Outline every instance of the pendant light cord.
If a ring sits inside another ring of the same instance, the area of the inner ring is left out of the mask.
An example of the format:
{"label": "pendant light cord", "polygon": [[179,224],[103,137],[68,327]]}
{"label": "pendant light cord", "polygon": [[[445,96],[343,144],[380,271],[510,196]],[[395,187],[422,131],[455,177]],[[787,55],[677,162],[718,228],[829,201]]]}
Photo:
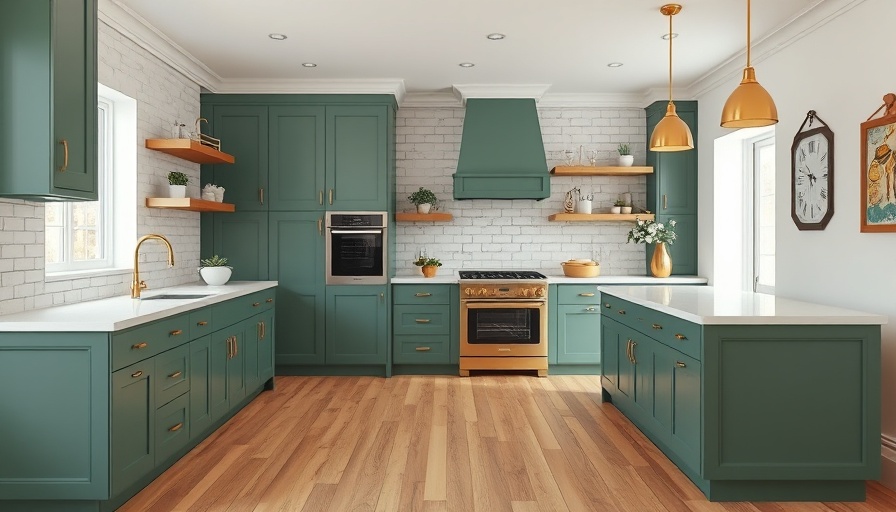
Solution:
{"label": "pendant light cord", "polygon": [[671,13],[669,16],[669,102],[672,103],[673,96],[672,91],[672,79],[673,75],[672,70],[672,62],[673,57],[672,48],[672,42],[673,38],[672,33],[672,20],[673,16]]}
{"label": "pendant light cord", "polygon": [[751,0],[747,0],[747,47],[746,51],[747,61],[747,67],[751,67]]}

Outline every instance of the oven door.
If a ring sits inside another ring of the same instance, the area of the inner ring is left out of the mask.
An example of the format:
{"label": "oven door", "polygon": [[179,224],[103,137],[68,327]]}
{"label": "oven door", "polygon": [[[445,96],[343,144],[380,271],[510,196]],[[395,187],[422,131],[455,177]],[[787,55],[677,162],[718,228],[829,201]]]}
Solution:
{"label": "oven door", "polygon": [[362,229],[340,228],[329,228],[326,244],[326,284],[386,284],[385,262],[386,228],[368,228]]}
{"label": "oven door", "polygon": [[460,335],[460,356],[547,356],[547,303],[543,301],[523,302],[484,302],[462,301]]}

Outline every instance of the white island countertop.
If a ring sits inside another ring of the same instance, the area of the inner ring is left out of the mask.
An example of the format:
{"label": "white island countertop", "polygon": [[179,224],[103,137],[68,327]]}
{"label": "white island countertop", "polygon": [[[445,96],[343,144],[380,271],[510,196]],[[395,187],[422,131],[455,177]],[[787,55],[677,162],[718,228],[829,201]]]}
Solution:
{"label": "white island countertop", "polygon": [[[114,332],[200,308],[277,286],[277,281],[239,281],[220,286],[210,286],[199,283],[142,291],[142,299],[133,299],[128,295],[57,306],[0,316],[0,332]],[[162,294],[191,294],[208,296],[194,299],[149,299]]]}
{"label": "white island countertop", "polygon": [[[633,275],[629,276],[617,275],[600,276],[591,278],[577,278],[567,277],[561,274],[548,274],[541,272],[547,276],[548,284],[583,284],[606,285],[677,285],[682,284],[697,285],[707,283],[707,278],[695,276],[674,276],[666,278],[659,278]],[[432,278],[426,278],[421,275],[401,275],[391,278],[391,284],[457,284],[459,280],[458,272],[441,273]]]}
{"label": "white island countertop", "polygon": [[731,290],[722,290],[707,286],[617,286],[598,288],[603,293],[701,325],[881,325],[887,323],[887,317],[848,309],[793,300],[772,295]]}

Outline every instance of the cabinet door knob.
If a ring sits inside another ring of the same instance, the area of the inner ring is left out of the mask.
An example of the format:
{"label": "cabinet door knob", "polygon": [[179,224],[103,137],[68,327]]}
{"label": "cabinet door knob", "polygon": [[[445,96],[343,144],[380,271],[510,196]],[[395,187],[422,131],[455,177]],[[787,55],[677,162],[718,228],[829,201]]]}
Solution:
{"label": "cabinet door knob", "polygon": [[415,297],[429,297],[433,294],[430,293],[422,292],[418,293],[415,293]]}
{"label": "cabinet door knob", "polygon": [[418,351],[423,352],[432,350],[431,349],[431,347],[427,347],[421,346],[420,347],[416,347],[415,350]]}
{"label": "cabinet door knob", "polygon": [[197,326],[205,326],[209,323],[206,321],[198,321],[197,324]]}
{"label": "cabinet door knob", "polygon": [[132,378],[138,378],[142,376],[144,372],[139,370],[134,373],[131,374]]}
{"label": "cabinet door knob", "polygon": [[63,172],[67,170],[69,163],[69,151],[68,142],[66,139],[62,139],[59,143],[63,145],[64,155],[63,164],[58,171]]}
{"label": "cabinet door knob", "polygon": [[604,306],[606,308],[611,308],[611,304],[609,303],[605,303]]}
{"label": "cabinet door knob", "polygon": [[678,333],[674,335],[674,337],[680,340],[686,340],[687,338],[685,335]]}
{"label": "cabinet door knob", "polygon": [[181,376],[184,373],[181,371],[177,371],[173,373],[169,375],[168,374],[168,378],[175,379]]}
{"label": "cabinet door knob", "polygon": [[182,334],[183,332],[182,330],[178,329],[173,331],[172,331],[168,334],[171,336],[177,336]]}
{"label": "cabinet door knob", "polygon": [[595,293],[580,293],[579,296],[584,297],[594,297],[595,295]]}
{"label": "cabinet door knob", "polygon": [[184,425],[183,422],[180,422],[175,425],[169,428],[168,431],[170,432],[174,432],[178,431],[183,428]]}
{"label": "cabinet door knob", "polygon": [[676,367],[681,368],[685,368],[686,366],[687,365],[683,362],[679,361],[676,362]]}
{"label": "cabinet door knob", "polygon": [[264,302],[268,303],[272,303],[274,300],[273,298],[269,298]]}
{"label": "cabinet door knob", "polygon": [[625,315],[626,313],[626,311],[624,310],[618,310],[618,314]]}
{"label": "cabinet door knob", "polygon": [[252,305],[252,307],[257,307],[262,303],[258,302],[254,302]]}
{"label": "cabinet door knob", "polygon": [[132,350],[138,350],[143,349],[148,347],[148,343],[146,342],[142,342],[132,345]]}
{"label": "cabinet door knob", "polygon": [[656,330],[661,330],[664,328],[659,324],[654,323],[653,325],[652,323],[652,328]]}

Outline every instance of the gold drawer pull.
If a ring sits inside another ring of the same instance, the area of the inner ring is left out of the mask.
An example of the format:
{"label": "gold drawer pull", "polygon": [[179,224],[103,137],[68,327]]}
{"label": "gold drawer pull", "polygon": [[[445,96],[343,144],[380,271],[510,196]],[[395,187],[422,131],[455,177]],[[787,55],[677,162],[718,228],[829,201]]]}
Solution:
{"label": "gold drawer pull", "polygon": [[427,324],[431,322],[431,320],[429,319],[415,319],[415,322],[419,324]]}
{"label": "gold drawer pull", "polygon": [[681,368],[685,368],[686,366],[687,365],[683,362],[679,361],[676,362],[676,367]]}
{"label": "gold drawer pull", "polygon": [[685,335],[678,333],[674,335],[674,337],[680,340],[684,340],[688,339]]}
{"label": "gold drawer pull", "polygon": [[168,334],[171,336],[175,336],[180,335],[184,332],[182,330],[178,329],[173,331],[172,331]]}
{"label": "gold drawer pull", "polygon": [[626,313],[626,311],[624,310],[618,310],[618,314],[625,315]]}
{"label": "gold drawer pull", "polygon": [[611,308],[611,304],[609,303],[605,303],[604,306],[606,308]]}
{"label": "gold drawer pull", "polygon": [[173,426],[168,429],[169,432],[174,432],[178,431],[183,428],[184,425],[183,422],[181,422]]}
{"label": "gold drawer pull", "polygon": [[206,321],[199,321],[198,323],[197,321],[197,326],[205,326],[209,323]]}
{"label": "gold drawer pull", "polygon": [[274,299],[273,298],[269,298],[264,302],[268,303],[272,303]]}
{"label": "gold drawer pull", "polygon": [[59,143],[63,145],[64,153],[64,161],[62,165],[59,170],[60,172],[64,172],[67,170],[69,163],[69,151],[68,142],[66,139],[62,139]]}
{"label": "gold drawer pull", "polygon": [[584,297],[593,297],[596,295],[593,293],[580,293],[579,296]]}
{"label": "gold drawer pull", "polygon": [[509,348],[498,348],[498,351],[501,352],[509,352],[512,350]]}
{"label": "gold drawer pull", "polygon": [[596,311],[594,307],[589,307],[585,309],[585,311],[590,312]]}
{"label": "gold drawer pull", "polygon": [[168,376],[168,378],[175,379],[181,376],[184,373],[181,371],[176,371]]}
{"label": "gold drawer pull", "polygon": [[431,347],[416,347],[415,350],[418,351],[423,352],[432,350],[431,349]]}
{"label": "gold drawer pull", "polygon": [[664,328],[659,324],[654,324],[656,323],[652,324],[652,328],[656,330],[661,330]]}
{"label": "gold drawer pull", "polygon": [[415,293],[415,297],[429,297],[433,294],[430,293],[423,292],[419,293]]}
{"label": "gold drawer pull", "polygon": [[256,302],[252,304],[252,307],[258,307],[260,304],[260,302]]}
{"label": "gold drawer pull", "polygon": [[132,374],[131,373],[132,378],[138,378],[142,376],[144,372],[139,370]]}
{"label": "gold drawer pull", "polygon": [[148,347],[148,343],[146,342],[141,342],[139,343],[131,346],[132,350],[138,350],[143,349]]}

